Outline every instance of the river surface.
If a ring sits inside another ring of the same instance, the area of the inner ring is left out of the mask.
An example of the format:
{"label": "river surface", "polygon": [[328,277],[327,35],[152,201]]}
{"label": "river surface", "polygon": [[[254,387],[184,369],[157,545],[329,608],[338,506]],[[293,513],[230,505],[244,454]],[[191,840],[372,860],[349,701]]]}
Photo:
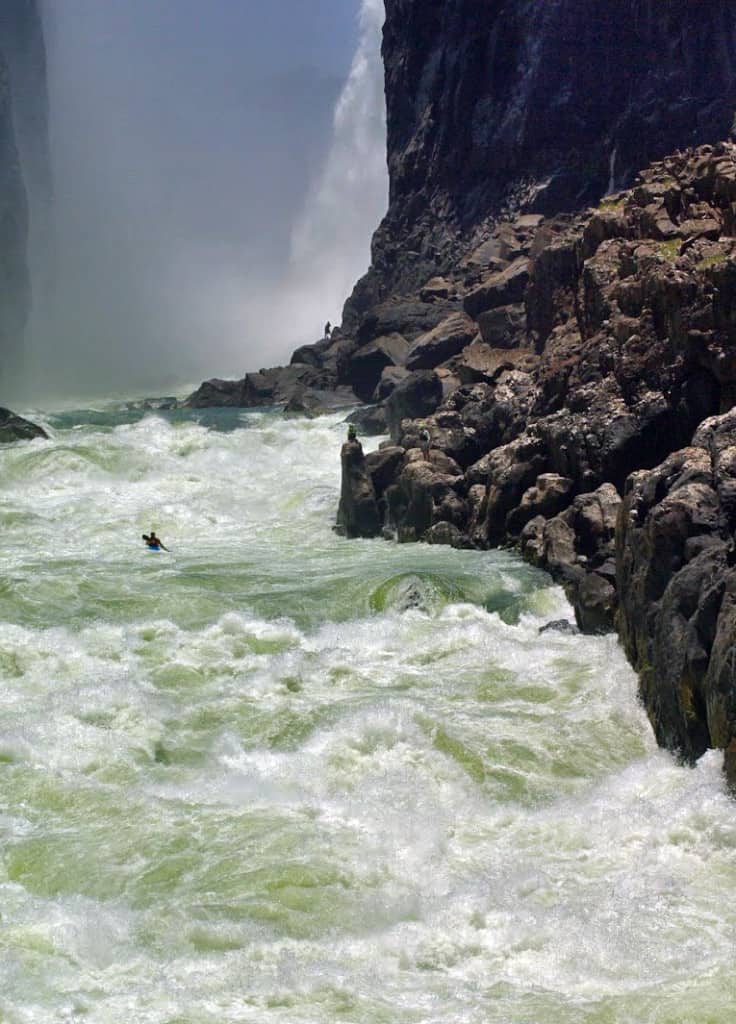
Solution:
{"label": "river surface", "polygon": [[[144,1024],[721,1024],[736,1012],[736,812],[723,787],[718,754],[709,754],[691,771],[657,749],[636,695],[636,680],[615,640],[538,631],[547,621],[573,616],[561,590],[511,554],[339,539],[332,531],[339,491],[340,417],[308,421],[241,411],[145,416],[105,409],[40,415],[53,438],[0,448],[0,1021]],[[148,553],[140,537],[154,526],[171,553]]]}

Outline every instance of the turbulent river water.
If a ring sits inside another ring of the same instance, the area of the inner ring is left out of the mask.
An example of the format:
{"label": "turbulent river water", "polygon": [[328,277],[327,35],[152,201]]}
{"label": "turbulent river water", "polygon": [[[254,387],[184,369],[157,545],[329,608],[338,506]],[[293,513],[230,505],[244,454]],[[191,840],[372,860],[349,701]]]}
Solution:
{"label": "turbulent river water", "polygon": [[[373,1024],[711,1024],[732,1020],[736,999],[733,959],[736,918],[736,813],[723,788],[717,754],[686,770],[657,748],[636,697],[636,681],[615,640],[538,631],[548,620],[572,617],[560,588],[510,554],[339,539],[332,531],[339,490],[340,418],[289,421],[275,413],[231,411],[164,416],[106,409],[42,416],[52,438],[0,448],[0,1021],[176,1024],[369,1022]],[[148,553],[140,536],[154,526],[171,553]]]}

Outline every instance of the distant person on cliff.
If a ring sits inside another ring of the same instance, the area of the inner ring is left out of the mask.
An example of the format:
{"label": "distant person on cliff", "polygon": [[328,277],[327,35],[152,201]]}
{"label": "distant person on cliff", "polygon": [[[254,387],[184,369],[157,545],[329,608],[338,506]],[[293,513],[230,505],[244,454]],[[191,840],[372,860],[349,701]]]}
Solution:
{"label": "distant person on cliff", "polygon": [[148,548],[152,550],[157,550],[162,549],[166,551],[169,550],[158,537],[153,529],[151,529],[150,535],[142,535],[142,539],[146,542]]}
{"label": "distant person on cliff", "polygon": [[331,322],[329,321],[325,324],[324,333],[325,338],[330,338],[332,330]]}
{"label": "distant person on cliff", "polygon": [[357,430],[354,424],[350,423],[348,429],[347,438],[348,442],[357,442]]}
{"label": "distant person on cliff", "polygon": [[419,444],[424,460],[429,462],[429,454],[431,446],[431,436],[429,430],[425,427],[420,430],[419,435]]}

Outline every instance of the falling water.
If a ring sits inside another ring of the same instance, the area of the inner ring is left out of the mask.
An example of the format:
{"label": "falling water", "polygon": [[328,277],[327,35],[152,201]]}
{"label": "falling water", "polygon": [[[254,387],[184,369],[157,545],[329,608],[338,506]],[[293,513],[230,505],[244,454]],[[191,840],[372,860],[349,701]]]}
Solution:
{"label": "falling water", "polygon": [[367,270],[370,256],[369,240],[387,208],[388,180],[386,161],[386,125],[382,62],[380,48],[384,11],[382,0],[363,0],[360,16],[361,36],[349,76],[335,110],[333,139],[320,176],[310,195],[292,236],[291,269],[302,314],[314,310],[312,316],[315,323],[324,315],[337,322],[344,301],[356,280]]}
{"label": "falling water", "polygon": [[615,176],[618,147],[614,146],[611,152],[609,162],[609,180],[607,188],[607,194],[610,195],[615,191],[616,175]]}

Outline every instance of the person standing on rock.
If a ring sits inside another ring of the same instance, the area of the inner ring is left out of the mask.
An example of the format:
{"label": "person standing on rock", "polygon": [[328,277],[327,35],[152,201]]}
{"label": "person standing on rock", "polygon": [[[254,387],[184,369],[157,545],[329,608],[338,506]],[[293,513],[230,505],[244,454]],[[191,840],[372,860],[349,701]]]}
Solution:
{"label": "person standing on rock", "polygon": [[429,430],[425,427],[419,431],[419,444],[424,460],[429,462],[429,454],[431,446],[431,436]]}
{"label": "person standing on rock", "polygon": [[347,438],[348,442],[357,442],[357,430],[354,424],[350,423],[348,429]]}
{"label": "person standing on rock", "polygon": [[332,329],[330,321],[327,321],[326,325],[325,323],[324,334],[325,338],[330,338]]}

